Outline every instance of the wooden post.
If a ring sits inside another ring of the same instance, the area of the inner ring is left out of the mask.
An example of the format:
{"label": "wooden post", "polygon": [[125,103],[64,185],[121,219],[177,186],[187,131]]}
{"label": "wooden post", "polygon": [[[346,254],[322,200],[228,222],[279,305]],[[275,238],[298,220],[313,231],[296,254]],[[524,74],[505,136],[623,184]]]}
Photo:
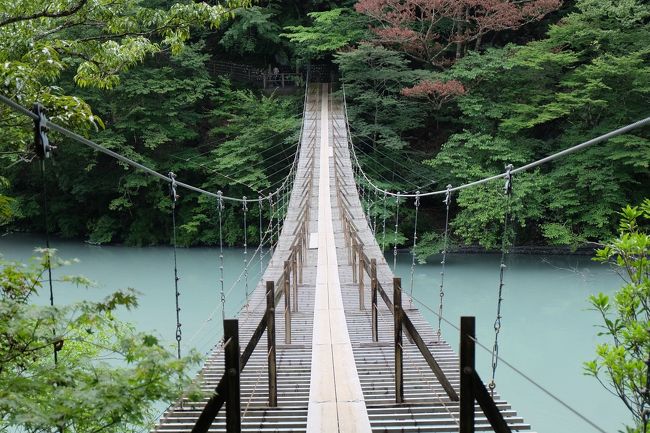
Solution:
{"label": "wooden post", "polygon": [[297,249],[294,249],[293,257],[292,262],[292,269],[293,277],[292,275],[293,283],[293,311],[298,313],[298,269],[296,255],[297,257]]}
{"label": "wooden post", "polygon": [[395,353],[395,393],[396,403],[400,404],[404,402],[403,378],[403,359],[402,336],[402,317],[401,286],[401,278],[393,278],[394,293],[393,294],[394,316],[394,331]]}
{"label": "wooden post", "polygon": [[285,308],[284,319],[285,317],[285,344],[291,344],[291,311],[290,288],[290,261],[284,261],[284,279],[283,284],[284,288]]}
{"label": "wooden post", "polygon": [[348,265],[351,265],[352,261],[351,254],[351,245],[350,232],[349,234],[347,219],[344,218],[343,227],[346,248],[347,250]]}
{"label": "wooden post", "polygon": [[285,74],[283,73],[279,75],[281,76],[281,87],[284,88],[285,86]]}
{"label": "wooden post", "polygon": [[378,342],[378,322],[377,299],[377,283],[378,285],[377,276],[376,259],[372,258],[371,261],[371,314],[372,336],[373,342]]}
{"label": "wooden post", "polygon": [[475,318],[465,316],[461,318],[460,354],[460,433],[474,433],[475,429],[475,406],[474,383],[475,359],[475,344],[472,339],[475,335]]}
{"label": "wooden post", "polygon": [[352,241],[353,245],[352,246],[352,281],[355,285],[357,282],[357,244],[355,239],[353,237]]}
{"label": "wooden post", "polygon": [[361,311],[365,310],[364,289],[365,289],[364,280],[365,266],[365,262],[363,256],[363,249],[362,244],[359,244],[357,248],[358,248],[359,263],[358,278],[359,302],[359,306]]}
{"label": "wooden post", "polygon": [[303,239],[305,238],[305,233],[303,230],[300,245],[298,245],[298,255],[299,259],[298,274],[298,283],[301,284],[303,283],[303,279],[304,257],[304,252],[303,247],[304,243]]}
{"label": "wooden post", "polygon": [[269,407],[277,407],[277,376],[276,353],[275,330],[275,289],[273,281],[266,281],[266,309],[267,345],[269,350],[268,369],[268,381]]}
{"label": "wooden post", "polygon": [[226,433],[241,433],[241,427],[240,383],[240,353],[238,329],[238,319],[224,319],[224,339],[227,343],[225,349],[225,369],[227,376],[226,407]]}

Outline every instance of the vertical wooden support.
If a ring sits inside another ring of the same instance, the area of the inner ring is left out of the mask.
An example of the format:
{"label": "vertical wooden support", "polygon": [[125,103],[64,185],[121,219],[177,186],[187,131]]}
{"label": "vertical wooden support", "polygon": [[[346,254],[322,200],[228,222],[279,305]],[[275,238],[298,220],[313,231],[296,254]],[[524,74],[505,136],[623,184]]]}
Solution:
{"label": "vertical wooden support", "polygon": [[355,239],[353,237],[352,242],[352,280],[353,284],[357,284],[357,244]]}
{"label": "vertical wooden support", "polygon": [[475,344],[472,339],[475,335],[475,318],[465,316],[461,318],[460,354],[460,433],[474,433],[475,429],[475,404],[474,383],[475,361]]}
{"label": "vertical wooden support", "polygon": [[292,264],[293,296],[293,311],[298,312],[298,276],[297,253],[297,249],[295,249],[293,255]]}
{"label": "vertical wooden support", "polygon": [[402,336],[402,317],[403,313],[402,309],[401,292],[401,278],[393,278],[393,283],[394,289],[393,293],[394,315],[394,330],[395,352],[395,393],[396,403],[400,404],[404,402],[403,378],[403,359]]}
{"label": "vertical wooden support", "polygon": [[372,338],[373,342],[378,342],[378,322],[377,299],[377,293],[378,287],[377,274],[376,259],[372,258],[371,261],[371,316],[372,334]]}
{"label": "vertical wooden support", "polygon": [[268,381],[269,407],[277,407],[277,375],[275,331],[275,287],[273,281],[266,281],[266,316],[267,338],[267,347],[269,348],[268,365]]}
{"label": "vertical wooden support", "polygon": [[344,219],[344,223],[343,232],[344,230],[345,243],[347,251],[348,265],[352,265],[351,248],[351,242],[348,224],[347,219]]}
{"label": "vertical wooden support", "polygon": [[226,433],[241,433],[241,413],[240,390],[240,352],[238,328],[238,319],[224,319],[224,341],[228,342],[225,348],[225,371],[227,375],[226,408]]}
{"label": "vertical wooden support", "polygon": [[284,276],[283,280],[285,304],[285,310],[284,314],[285,324],[285,344],[291,344],[291,311],[290,288],[290,261],[284,261]]}
{"label": "vertical wooden support", "polygon": [[359,244],[358,247],[359,264],[358,271],[358,279],[359,301],[359,307],[361,311],[365,310],[365,303],[364,294],[365,286],[364,282],[365,266],[365,262],[363,256],[363,248],[361,244]]}
{"label": "vertical wooden support", "polygon": [[301,284],[303,283],[303,277],[304,259],[305,261],[304,253],[304,249],[303,247],[304,243],[303,239],[306,237],[306,233],[303,231],[302,237],[298,250],[299,263],[298,270],[298,283]]}

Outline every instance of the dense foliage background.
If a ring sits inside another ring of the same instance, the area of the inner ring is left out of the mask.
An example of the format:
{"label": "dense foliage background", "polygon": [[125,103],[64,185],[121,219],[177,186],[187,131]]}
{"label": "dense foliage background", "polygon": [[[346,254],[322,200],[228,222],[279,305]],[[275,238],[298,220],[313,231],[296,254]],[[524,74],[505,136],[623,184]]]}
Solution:
{"label": "dense foliage background", "polygon": [[[241,9],[231,2],[228,14],[218,17],[203,9],[192,13],[216,20],[219,28],[209,30],[191,23],[187,13],[169,17],[164,0],[108,6],[99,29],[85,1],[72,17],[49,18],[46,27],[0,22],[0,68],[2,92],[27,105],[41,100],[56,120],[82,131],[99,143],[164,172],[174,171],[180,180],[230,195],[254,197],[268,193],[286,173],[298,136],[302,96],[255,89],[244,83],[228,81],[214,73],[213,60],[229,60],[267,70],[304,71],[310,64],[329,69],[345,86],[353,137],[366,172],[379,186],[395,191],[421,192],[458,184],[503,171],[505,164],[523,164],[647,116],[650,97],[650,5],[640,0],[528,0],[333,1],[257,2]],[[647,127],[514,178],[513,214],[516,244],[577,246],[606,237],[615,228],[615,210],[648,195],[650,150]],[[165,185],[104,156],[54,135],[58,148],[54,160],[46,165],[46,181],[51,199],[51,223],[58,234],[99,243],[155,244],[169,242],[170,206]],[[2,108],[0,217],[8,230],[42,230],[41,178],[29,146],[31,123]],[[504,205],[500,182],[463,191],[452,203],[454,245],[477,244],[490,248],[499,244]],[[215,244],[214,203],[184,192],[179,205],[182,244]],[[424,200],[419,231],[423,236],[422,255],[434,251],[443,220],[441,200]],[[237,207],[227,207],[228,244],[238,244],[243,236]],[[127,20],[129,7],[155,21],[143,30]],[[164,30],[167,22],[188,19],[179,31]],[[412,214],[406,213],[402,241],[407,242]],[[248,224],[252,242],[257,236],[256,224]],[[384,212],[378,200],[371,213]],[[255,222],[259,211],[252,208],[250,218]]]}

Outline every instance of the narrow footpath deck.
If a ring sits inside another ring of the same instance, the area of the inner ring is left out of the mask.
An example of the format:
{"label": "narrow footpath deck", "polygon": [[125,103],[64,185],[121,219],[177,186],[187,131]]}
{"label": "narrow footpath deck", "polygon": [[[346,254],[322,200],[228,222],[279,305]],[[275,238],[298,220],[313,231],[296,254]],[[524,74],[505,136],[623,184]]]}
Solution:
{"label": "narrow footpath deck", "polygon": [[[392,311],[382,300],[378,301],[378,341],[373,343],[371,325],[371,289],[368,275],[364,275],[365,283],[360,301],[357,265],[351,254],[350,227],[361,242],[365,255],[377,262],[377,279],[387,293],[393,294],[393,274],[374,238],[363,211],[356,189],[348,145],[346,121],[342,101],[333,98],[328,84],[312,84],[308,87],[296,176],[284,226],[270,264],[252,296],[249,307],[239,318],[241,345],[246,344],[266,311],[266,281],[279,281],[296,241],[296,233],[306,232],[309,237],[302,262],[302,279],[291,299],[290,337],[285,332],[285,315],[279,307],[275,318],[278,397],[277,407],[268,406],[268,358],[270,354],[266,338],[262,338],[241,375],[242,432],[458,432],[459,403],[452,401],[413,342],[403,339],[404,403],[395,404],[394,325]],[[405,297],[403,304],[412,322],[455,390],[459,391],[459,361],[455,353]],[[170,433],[190,432],[204,406],[181,399],[164,414],[154,431]],[[202,369],[203,389],[213,392],[224,371],[222,350],[216,346]],[[526,430],[531,428],[496,394],[495,401],[513,431]],[[476,429],[491,431],[491,427],[477,406]],[[223,409],[209,431],[225,432],[225,417]]]}

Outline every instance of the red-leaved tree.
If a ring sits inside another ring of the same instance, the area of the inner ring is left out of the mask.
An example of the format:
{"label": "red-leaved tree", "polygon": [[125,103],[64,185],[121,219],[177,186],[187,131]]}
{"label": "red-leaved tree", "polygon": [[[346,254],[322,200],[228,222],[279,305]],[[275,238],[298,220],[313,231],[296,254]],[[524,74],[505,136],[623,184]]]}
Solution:
{"label": "red-leaved tree", "polygon": [[462,83],[456,80],[450,80],[445,82],[439,81],[424,80],[412,87],[402,89],[401,93],[405,96],[420,98],[426,98],[433,103],[434,107],[438,109],[445,103],[458,96],[465,94],[466,90]]}
{"label": "red-leaved tree", "polygon": [[377,23],[373,29],[380,44],[401,50],[412,58],[436,66],[443,66],[452,62],[454,57],[460,57],[465,47],[471,43],[478,50],[483,36],[489,32],[515,29],[527,23],[538,20],[561,5],[561,0],[360,0],[355,6],[356,10],[374,19]]}

